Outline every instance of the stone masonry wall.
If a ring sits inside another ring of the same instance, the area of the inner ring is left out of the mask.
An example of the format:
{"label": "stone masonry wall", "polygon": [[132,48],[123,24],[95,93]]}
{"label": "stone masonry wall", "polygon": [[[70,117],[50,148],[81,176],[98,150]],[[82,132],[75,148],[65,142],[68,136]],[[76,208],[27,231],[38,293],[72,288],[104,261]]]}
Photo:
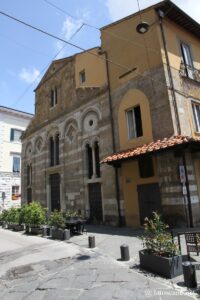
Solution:
{"label": "stone masonry wall", "polygon": [[[118,218],[115,189],[114,171],[112,167],[105,165],[101,166],[101,178],[88,179],[86,148],[86,144],[93,145],[96,140],[99,144],[99,152],[100,160],[106,156],[113,152],[112,143],[110,115],[108,97],[107,87],[92,88],[88,87],[76,89],[74,84],[74,70],[73,61],[69,61],[60,73],[59,72],[49,80],[39,87],[37,91],[37,104],[39,110],[25,134],[22,147],[22,190],[23,202],[27,202],[27,180],[26,169],[28,164],[32,164],[33,175],[32,182],[33,200],[40,201],[44,206],[48,206],[50,201],[49,178],[50,174],[60,173],[61,210],[70,209],[81,210],[83,214],[88,215],[90,209],[88,195],[88,185],[91,183],[100,183],[102,195],[103,215],[104,222],[108,222],[111,224],[117,224]],[[59,132],[59,151],[60,161],[59,166],[49,167],[49,137]],[[49,92],[52,86],[58,86],[59,87],[58,98],[58,103],[55,108],[49,110]],[[40,149],[37,148],[38,140],[42,140]]]}
{"label": "stone masonry wall", "polygon": [[[168,223],[176,226],[179,225],[183,225],[187,226],[188,218],[188,200],[186,195],[183,195],[183,186],[180,181],[180,177],[179,166],[183,164],[182,157],[174,152],[169,152],[167,153],[159,154],[157,157],[157,166],[159,177],[159,183],[160,189],[163,214],[165,217]],[[193,215],[193,219],[196,226],[200,221],[200,217],[198,213],[200,204],[199,201],[197,183],[195,175],[195,171],[193,161],[190,153],[186,153],[186,160],[188,176],[190,193],[192,206]]]}

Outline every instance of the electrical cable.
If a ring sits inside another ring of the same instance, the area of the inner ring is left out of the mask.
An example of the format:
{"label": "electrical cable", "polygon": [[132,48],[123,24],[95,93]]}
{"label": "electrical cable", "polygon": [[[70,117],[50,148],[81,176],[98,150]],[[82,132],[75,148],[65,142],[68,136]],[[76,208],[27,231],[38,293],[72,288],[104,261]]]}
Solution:
{"label": "electrical cable", "polygon": [[[134,45],[142,48],[146,48],[147,46],[146,44],[146,46],[142,44],[131,40],[118,35],[106,29],[103,29],[103,32],[108,34],[118,39],[123,41],[128,42]],[[47,0],[42,0],[51,6],[55,8],[64,14],[69,16],[74,19],[79,20],[80,20],[79,18],[75,16],[63,9],[59,7],[51,2]],[[84,21],[83,24],[84,25],[92,28],[97,30],[101,32],[101,28],[95,26]],[[148,47],[148,51],[155,52],[155,53],[160,55],[160,51],[157,50],[150,47]],[[165,18],[166,17],[173,7],[173,3],[171,3],[170,7],[166,10],[165,14]],[[160,22],[159,19],[157,20],[151,24],[150,25],[149,31],[151,31],[154,25]],[[176,90],[176,92],[180,94],[186,96],[184,97],[188,97],[190,96],[186,94],[181,91]],[[176,71],[180,72],[180,70],[170,65],[170,68]],[[140,16],[140,20],[141,18],[141,12],[140,5],[138,5]],[[166,65],[167,64],[163,62],[163,64],[164,64]],[[130,71],[132,70],[127,70]],[[152,78],[151,80],[153,80]]]}
{"label": "electrical cable", "polygon": [[[55,58],[61,53],[66,46],[66,44],[64,44],[64,46],[55,54],[51,60],[40,72],[34,80],[24,91],[17,99],[14,103],[13,107],[15,107],[24,96],[36,82],[37,80],[45,71],[50,65]],[[77,33],[82,29],[83,25],[83,22],[79,27],[72,35],[69,39],[70,40],[72,40]]]}
{"label": "electrical cable", "polygon": [[[118,39],[129,43],[142,48],[145,48],[145,46],[141,43],[133,41],[129,39],[125,38],[106,29],[103,29],[103,32],[112,36]],[[45,2],[49,5],[55,8],[64,14],[69,16],[74,19],[79,20],[80,20],[79,18],[75,16],[63,9],[59,7],[51,2],[47,0],[42,0]],[[86,22],[83,19],[83,25],[97,30],[101,32],[101,28],[95,26]],[[157,50],[153,48],[150,47],[149,46],[148,51],[155,52],[155,53],[160,55],[160,51]],[[157,20],[151,24],[150,23],[150,27],[149,31],[152,30],[153,26],[154,25],[158,23],[159,23],[159,19]],[[166,9],[165,15],[166,17],[172,8],[172,4],[167,11]],[[175,70],[179,71],[180,70],[176,68],[171,66],[171,68],[175,69]],[[139,9],[140,13],[141,15],[141,9]]]}
{"label": "electrical cable", "polygon": [[32,48],[24,44],[23,44],[20,42],[1,33],[0,32],[0,37],[1,37],[8,40],[13,43],[19,46],[20,47],[25,48],[23,49],[28,49],[28,50],[39,54],[45,56],[46,56],[48,55],[42,52]]}
{"label": "electrical cable", "polygon": [[[80,46],[65,40],[59,37],[44,30],[25,22],[2,11],[0,11],[0,14],[4,15],[4,16],[30,28],[48,36],[65,43],[80,50],[90,54],[93,56],[98,57],[98,59],[105,61],[107,61],[112,64],[116,66],[126,70],[127,71],[132,71],[132,69],[126,66],[119,63],[112,61],[114,60],[107,59],[93,52],[89,49],[87,50]],[[166,84],[156,79],[153,79],[152,76],[151,76],[147,74],[142,74],[136,70],[137,75],[139,75],[143,77],[149,77],[153,80],[160,83],[161,84],[168,88],[169,88]]]}

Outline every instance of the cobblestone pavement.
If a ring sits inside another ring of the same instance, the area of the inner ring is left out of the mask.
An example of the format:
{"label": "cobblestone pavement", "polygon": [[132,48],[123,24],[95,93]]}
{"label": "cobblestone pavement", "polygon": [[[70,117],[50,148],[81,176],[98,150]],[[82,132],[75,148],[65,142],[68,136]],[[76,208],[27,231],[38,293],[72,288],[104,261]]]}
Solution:
{"label": "cobblestone pavement", "polygon": [[[197,291],[188,290],[182,285],[183,277],[179,278],[176,285],[173,281],[161,278],[142,271],[138,268],[138,259],[136,254],[141,247],[141,242],[137,237],[137,233],[125,229],[120,232],[108,228],[104,228],[104,232],[95,231],[91,226],[89,229],[95,235],[97,248],[91,249],[87,247],[88,235],[76,236],[70,239],[70,242],[51,241],[40,237],[28,236],[6,230],[0,229],[1,242],[0,243],[0,300],[33,300],[86,299],[101,299],[99,300],[119,299],[197,299],[198,296]],[[128,262],[123,262],[119,260],[120,253],[119,246],[125,242],[130,245],[131,260]]]}

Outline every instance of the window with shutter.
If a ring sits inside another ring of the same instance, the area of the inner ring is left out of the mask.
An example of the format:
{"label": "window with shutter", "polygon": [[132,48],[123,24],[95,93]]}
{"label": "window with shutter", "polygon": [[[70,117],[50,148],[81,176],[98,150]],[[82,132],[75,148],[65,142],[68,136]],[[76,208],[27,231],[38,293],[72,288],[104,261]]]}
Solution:
{"label": "window with shutter", "polygon": [[128,130],[128,138],[131,139],[139,137],[143,135],[142,123],[141,114],[140,106],[138,105],[126,111],[127,124]]}

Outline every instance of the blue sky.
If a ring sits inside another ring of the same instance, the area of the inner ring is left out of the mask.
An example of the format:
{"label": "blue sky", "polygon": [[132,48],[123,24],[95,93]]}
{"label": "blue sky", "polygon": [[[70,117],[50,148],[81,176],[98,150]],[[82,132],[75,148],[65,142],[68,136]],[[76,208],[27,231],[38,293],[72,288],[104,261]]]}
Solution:
{"label": "blue sky", "polygon": [[[57,58],[65,57],[77,52],[77,49],[67,45],[62,49],[64,44],[13,21],[0,14],[0,43],[1,47],[0,66],[0,105],[14,108],[32,113],[34,112],[34,90],[43,74],[42,72],[46,69],[59,51]],[[29,0],[0,0],[0,10],[6,13],[60,37],[67,40],[80,28],[83,23],[87,23],[99,28],[105,25],[135,12],[138,10],[137,0]],[[71,39],[72,42],[86,49],[95,46],[100,45],[100,36],[99,31],[91,27],[83,26],[81,30]],[[174,0],[173,2],[179,6],[193,18],[200,22],[200,0]],[[143,8],[158,2],[160,2],[155,0],[140,0],[140,7]],[[49,2],[68,12],[76,18],[73,18],[54,8],[47,2]]]}

